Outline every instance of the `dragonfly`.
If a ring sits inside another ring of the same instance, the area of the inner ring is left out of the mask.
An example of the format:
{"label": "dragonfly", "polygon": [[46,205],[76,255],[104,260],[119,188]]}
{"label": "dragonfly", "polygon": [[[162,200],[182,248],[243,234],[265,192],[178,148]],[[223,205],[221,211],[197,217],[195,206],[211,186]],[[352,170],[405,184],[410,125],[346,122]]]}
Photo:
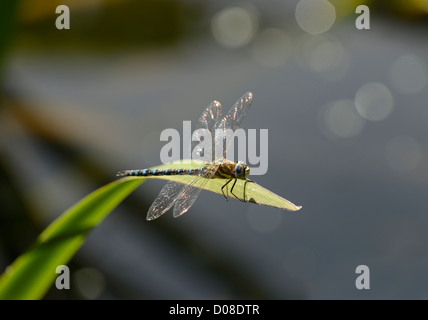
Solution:
{"label": "dragonfly", "polygon": [[222,156],[216,156],[212,153],[214,160],[196,169],[175,168],[149,169],[136,169],[119,171],[116,176],[151,176],[174,175],[190,175],[193,177],[185,184],[173,181],[168,181],[152,204],[148,211],[146,219],[150,221],[158,218],[174,206],[173,213],[173,217],[178,217],[187,212],[194,203],[203,188],[210,179],[225,179],[226,181],[221,188],[224,197],[228,199],[228,190],[225,194],[224,189],[231,185],[230,193],[237,199],[241,201],[246,202],[244,193],[243,199],[232,193],[238,179],[248,182],[254,182],[249,179],[250,169],[248,165],[241,161],[235,162],[226,158],[227,151],[232,144],[233,139],[226,139],[226,135],[218,136],[215,135],[216,130],[234,132],[239,127],[249,108],[253,99],[253,93],[247,92],[239,99],[234,104],[227,114],[222,117],[222,105],[216,100],[212,101],[199,118],[196,129],[202,129],[210,131],[213,142],[212,146],[217,145],[224,146]]}

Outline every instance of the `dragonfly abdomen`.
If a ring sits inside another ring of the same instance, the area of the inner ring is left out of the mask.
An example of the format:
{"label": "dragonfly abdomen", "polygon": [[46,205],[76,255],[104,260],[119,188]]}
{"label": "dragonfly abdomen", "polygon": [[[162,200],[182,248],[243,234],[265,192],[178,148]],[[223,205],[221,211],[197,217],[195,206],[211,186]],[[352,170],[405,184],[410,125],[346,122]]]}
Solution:
{"label": "dragonfly abdomen", "polygon": [[204,171],[204,167],[200,167],[202,168],[194,169],[168,169],[170,168],[162,169],[151,169],[131,170],[127,170],[121,171],[117,173],[117,176],[153,176],[176,175],[192,175],[197,174]]}

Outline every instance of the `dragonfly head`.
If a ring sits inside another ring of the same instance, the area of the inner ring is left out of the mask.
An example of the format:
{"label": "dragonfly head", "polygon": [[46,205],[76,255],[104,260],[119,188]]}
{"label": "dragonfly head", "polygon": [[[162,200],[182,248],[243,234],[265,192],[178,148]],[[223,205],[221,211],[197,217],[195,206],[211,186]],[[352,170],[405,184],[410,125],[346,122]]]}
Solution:
{"label": "dragonfly head", "polygon": [[245,179],[249,176],[250,172],[250,169],[248,165],[241,161],[238,161],[235,166],[234,173],[236,178],[241,179]]}

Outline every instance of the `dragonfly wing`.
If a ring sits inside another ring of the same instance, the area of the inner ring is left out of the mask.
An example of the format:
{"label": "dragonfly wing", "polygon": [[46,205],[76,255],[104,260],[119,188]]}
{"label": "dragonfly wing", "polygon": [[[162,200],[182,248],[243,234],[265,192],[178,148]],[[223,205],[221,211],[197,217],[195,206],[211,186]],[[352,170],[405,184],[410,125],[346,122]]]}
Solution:
{"label": "dragonfly wing", "polygon": [[[204,133],[210,133],[212,138],[211,145],[211,149],[213,148],[215,140],[214,139],[214,130],[218,125],[221,119],[222,109],[221,103],[215,100],[210,103],[210,104],[204,111],[200,117],[194,129],[192,139],[193,141],[192,150],[196,150],[197,155],[201,157],[202,155],[203,147],[198,147],[204,139]],[[213,156],[208,160],[213,160]],[[197,130],[201,128],[203,130]]]}
{"label": "dragonfly wing", "polygon": [[173,211],[173,215],[175,218],[180,216],[189,210],[190,208],[194,203],[202,190],[201,188],[195,187],[190,187],[188,188],[184,187],[186,188],[185,192],[175,203]]}
{"label": "dragonfly wing", "polygon": [[146,218],[148,220],[153,220],[159,217],[169,210],[174,204],[183,188],[183,184],[178,183],[173,181],[169,181],[162,189],[157,197],[152,204],[148,211]]}
{"label": "dragonfly wing", "polygon": [[240,125],[248,110],[252,102],[253,96],[252,92],[246,92],[241,98],[237,100],[229,111],[221,120],[217,125],[216,129],[220,129],[220,136],[217,136],[216,147],[224,148],[223,151],[223,157],[225,158],[227,150],[230,147],[233,140],[230,136]]}
{"label": "dragonfly wing", "polygon": [[195,129],[197,129],[201,128],[206,129],[210,131],[213,131],[218,124],[221,119],[222,109],[221,103],[215,100],[210,103],[210,104],[204,111],[200,117],[198,121],[198,123]]}
{"label": "dragonfly wing", "polygon": [[252,103],[253,95],[251,92],[247,92],[239,99],[235,102],[233,106],[226,115],[222,118],[217,127],[219,129],[230,129],[234,131],[237,129],[245,116],[251,103]]}
{"label": "dragonfly wing", "polygon": [[217,163],[212,163],[209,167],[205,169],[203,173],[197,176],[189,182],[189,184],[185,185],[182,190],[181,190],[174,207],[173,214],[174,217],[178,217],[187,212],[196,200],[202,189],[211,178],[212,178],[220,165]]}

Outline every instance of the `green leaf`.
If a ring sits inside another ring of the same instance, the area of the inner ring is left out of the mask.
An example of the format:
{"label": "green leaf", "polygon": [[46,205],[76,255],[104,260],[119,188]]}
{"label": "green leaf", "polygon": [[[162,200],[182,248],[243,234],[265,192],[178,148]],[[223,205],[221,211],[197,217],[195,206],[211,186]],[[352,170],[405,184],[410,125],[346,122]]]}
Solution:
{"label": "green leaf", "polygon": [[30,249],[17,258],[5,271],[0,278],[0,299],[39,299],[43,297],[58,275],[55,271],[58,266],[67,264],[84,242],[88,233],[102,221],[119,203],[141,184],[145,180],[126,180],[122,179],[111,183],[93,192],[65,212],[44,230]]}

